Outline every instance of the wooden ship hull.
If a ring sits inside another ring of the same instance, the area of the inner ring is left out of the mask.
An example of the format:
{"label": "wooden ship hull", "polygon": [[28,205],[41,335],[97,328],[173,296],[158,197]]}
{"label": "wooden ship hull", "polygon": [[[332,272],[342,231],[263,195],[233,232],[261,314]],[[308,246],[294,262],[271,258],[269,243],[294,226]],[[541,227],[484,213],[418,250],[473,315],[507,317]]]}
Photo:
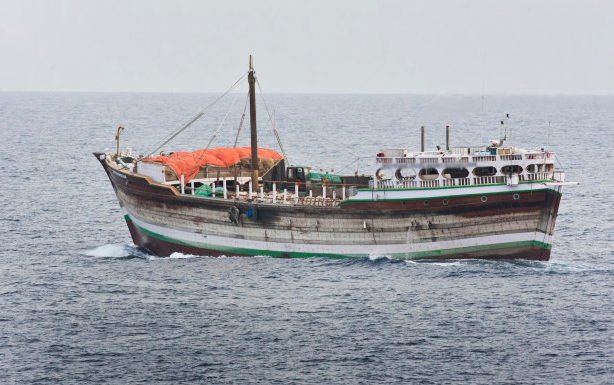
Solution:
{"label": "wooden ship hull", "polygon": [[[203,110],[145,157],[131,158],[131,151],[120,153],[119,138],[122,127],[117,128],[117,152],[94,153],[109,177],[128,225],[134,243],[160,256],[168,256],[176,252],[208,256],[339,257],[384,256],[406,259],[448,259],[471,258],[549,260],[562,187],[573,183],[564,181],[564,171],[554,171],[555,154],[545,151],[531,151],[503,145],[505,136],[487,146],[450,148],[448,126],[445,150],[425,151],[423,127],[421,152],[412,153],[408,150],[386,149],[376,155],[373,176],[342,176],[325,173],[312,173],[309,166],[285,166],[286,156],[257,146],[255,91],[256,79],[251,56],[247,77],[249,88],[250,147],[237,147],[241,124],[233,148],[215,148],[150,157],[202,115]],[[221,183],[221,196],[217,195]]]}
{"label": "wooden ship hull", "polygon": [[[134,243],[160,256],[169,256],[176,251],[186,254],[215,256],[334,257],[385,256],[404,259],[461,259],[468,258],[549,260],[562,186],[541,181],[527,181],[515,185],[499,184],[413,189],[366,189],[332,207],[264,202],[255,195],[252,200],[197,196],[181,193],[175,187],[155,182],[148,177],[112,167],[112,162],[101,153],[95,153],[106,172],[116,193]],[[257,214],[257,219],[247,217],[250,209]]]}

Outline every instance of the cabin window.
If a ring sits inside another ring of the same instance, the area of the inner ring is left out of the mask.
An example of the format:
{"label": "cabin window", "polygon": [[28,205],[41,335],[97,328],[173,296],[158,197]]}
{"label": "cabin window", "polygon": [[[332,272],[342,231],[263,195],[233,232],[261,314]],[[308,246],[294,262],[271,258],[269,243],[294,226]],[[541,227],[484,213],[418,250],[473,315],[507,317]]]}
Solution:
{"label": "cabin window", "polygon": [[289,181],[294,180],[294,169],[290,168],[288,170],[287,176]]}
{"label": "cabin window", "polygon": [[436,170],[438,169],[430,168],[424,168],[426,169],[421,169],[419,173],[420,178],[424,180],[434,180],[438,178],[439,174],[440,173]]}
{"label": "cabin window", "polygon": [[537,173],[541,171],[541,169],[542,165],[535,164],[531,164],[526,167],[526,171],[529,173]]}
{"label": "cabin window", "polygon": [[554,165],[552,164],[546,164],[545,167],[545,172],[553,172]]}
{"label": "cabin window", "polygon": [[396,178],[400,181],[407,180],[411,180],[415,179],[416,175],[415,171],[413,169],[409,169],[405,168],[407,169],[397,169],[395,173]]}
{"label": "cabin window", "polygon": [[496,168],[495,168],[491,166],[487,167],[477,167],[473,170],[473,174],[476,176],[480,177],[487,176],[494,176],[497,172]]}
{"label": "cabin window", "polygon": [[517,165],[512,165],[510,166],[505,166],[501,168],[501,174],[506,175],[514,174],[518,174],[522,173],[523,169],[521,166]]}
{"label": "cabin window", "polygon": [[449,179],[467,178],[469,174],[469,171],[465,168],[447,168],[449,169],[444,169],[442,172],[443,177]]}

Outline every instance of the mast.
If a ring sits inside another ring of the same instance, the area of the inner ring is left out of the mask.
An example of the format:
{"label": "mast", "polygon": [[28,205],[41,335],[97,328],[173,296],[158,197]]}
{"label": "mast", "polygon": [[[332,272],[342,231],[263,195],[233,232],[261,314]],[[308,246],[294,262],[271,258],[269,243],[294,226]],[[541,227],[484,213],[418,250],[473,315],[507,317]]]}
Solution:
{"label": "mast", "polygon": [[258,171],[257,136],[256,113],[255,84],[255,73],[253,67],[253,62],[252,55],[249,56],[249,68],[248,77],[249,89],[250,111],[251,141],[251,167],[252,191],[257,192],[259,188],[258,183],[258,177],[259,169]]}

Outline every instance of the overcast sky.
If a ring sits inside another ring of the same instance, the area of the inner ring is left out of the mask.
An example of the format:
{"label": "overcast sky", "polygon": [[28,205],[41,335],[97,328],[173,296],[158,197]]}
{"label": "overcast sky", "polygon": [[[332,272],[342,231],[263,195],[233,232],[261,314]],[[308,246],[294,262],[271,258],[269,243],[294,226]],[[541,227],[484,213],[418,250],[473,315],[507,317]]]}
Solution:
{"label": "overcast sky", "polygon": [[265,92],[323,93],[492,94],[614,94],[614,1],[538,1],[472,1],[360,1],[311,0],[301,1],[193,1],[67,0],[37,1],[0,0],[0,91],[76,91],[217,92],[226,90],[247,68],[249,54],[253,54],[257,73]]}

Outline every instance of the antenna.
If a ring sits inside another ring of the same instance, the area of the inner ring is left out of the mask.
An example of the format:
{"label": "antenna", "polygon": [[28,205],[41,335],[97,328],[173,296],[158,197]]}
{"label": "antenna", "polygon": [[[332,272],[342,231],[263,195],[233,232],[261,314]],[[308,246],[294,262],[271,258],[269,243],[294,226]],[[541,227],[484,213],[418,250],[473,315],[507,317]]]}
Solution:
{"label": "antenna", "polygon": [[480,142],[480,146],[484,145],[483,139],[484,127],[484,103],[485,95],[484,97],[485,89],[485,69],[486,65],[484,57],[483,70],[483,85],[482,89],[481,108],[481,130],[480,134],[481,134]]}
{"label": "antenna", "polygon": [[502,119],[500,122],[500,132],[499,137],[501,141],[500,143],[502,144],[504,139],[503,138],[504,121]]}
{"label": "antenna", "polygon": [[548,128],[547,143],[546,149],[549,149],[549,145],[550,131],[550,120],[548,123]]}

